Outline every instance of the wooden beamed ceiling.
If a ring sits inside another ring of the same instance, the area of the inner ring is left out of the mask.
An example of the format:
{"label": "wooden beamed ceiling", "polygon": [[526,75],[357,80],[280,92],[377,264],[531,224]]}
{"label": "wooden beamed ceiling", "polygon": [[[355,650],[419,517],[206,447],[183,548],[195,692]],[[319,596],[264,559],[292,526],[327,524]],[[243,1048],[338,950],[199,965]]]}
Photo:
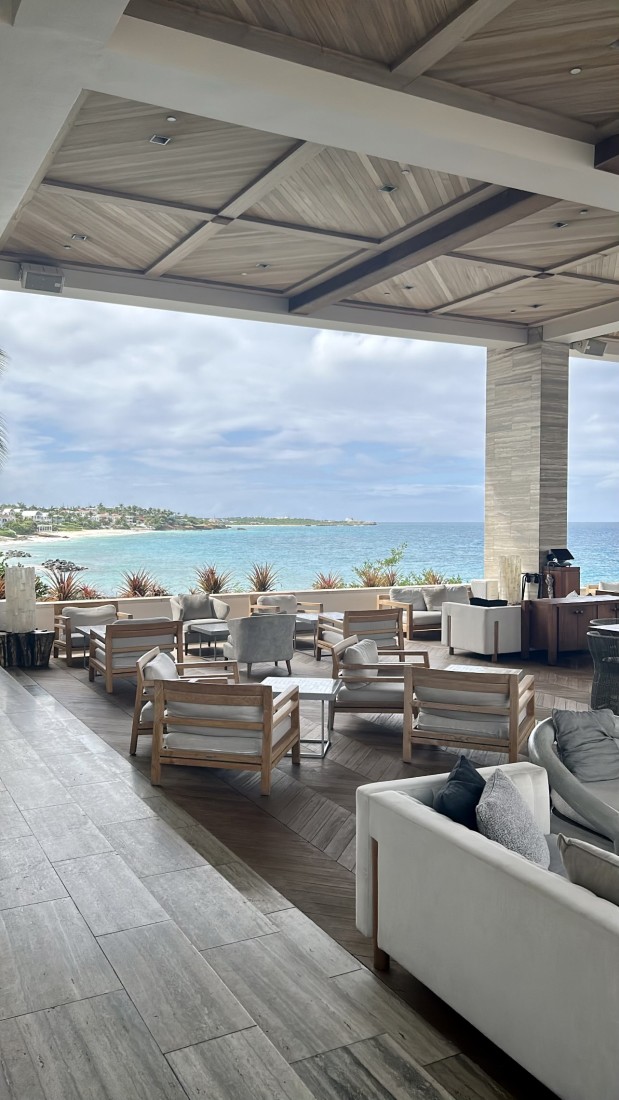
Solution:
{"label": "wooden beamed ceiling", "polygon": [[277,0],[266,5],[262,0],[130,0],[126,10],[128,15],[311,66],[532,127],[594,143],[619,132],[619,17],[616,0],[475,0],[310,0]]}
{"label": "wooden beamed ceiling", "polygon": [[[619,215],[534,194],[304,142],[190,115],[176,114],[172,122],[164,109],[91,92],[72,122],[43,179],[0,245],[2,257],[119,272],[275,293],[288,300],[290,311],[309,315],[333,303],[352,302],[361,307],[534,325],[579,310],[619,300]],[[171,138],[166,146],[151,143],[153,134]]]}

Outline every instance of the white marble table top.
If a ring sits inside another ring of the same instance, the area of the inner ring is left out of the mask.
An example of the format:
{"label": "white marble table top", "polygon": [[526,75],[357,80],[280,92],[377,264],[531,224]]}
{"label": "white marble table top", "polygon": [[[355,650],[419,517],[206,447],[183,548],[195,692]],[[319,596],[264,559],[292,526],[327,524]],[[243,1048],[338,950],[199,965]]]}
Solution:
{"label": "white marble table top", "polygon": [[281,692],[290,687],[299,687],[299,698],[314,699],[326,699],[331,700],[335,698],[342,685],[342,681],[318,677],[314,678],[297,677],[268,677],[262,681],[262,685],[272,687],[275,692]]}
{"label": "white marble table top", "polygon": [[463,673],[482,673],[516,675],[520,677],[524,674],[524,669],[508,668],[503,666],[491,665],[477,666],[465,664],[449,664],[444,671],[451,671]]}

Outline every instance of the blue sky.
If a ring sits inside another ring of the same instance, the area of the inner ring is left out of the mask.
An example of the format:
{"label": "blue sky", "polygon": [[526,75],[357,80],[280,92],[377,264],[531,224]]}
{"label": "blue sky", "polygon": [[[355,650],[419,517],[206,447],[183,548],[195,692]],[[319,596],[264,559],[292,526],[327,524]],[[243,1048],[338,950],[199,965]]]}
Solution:
{"label": "blue sky", "polygon": [[[483,518],[484,403],[485,355],[483,349],[183,314],[0,291],[0,345],[11,359],[0,389],[0,402],[9,432],[10,457],[0,476],[0,499],[42,504],[138,503],[211,516],[254,514],[390,520],[479,520]],[[574,359],[571,369],[570,471],[570,520],[619,520],[619,365]]]}

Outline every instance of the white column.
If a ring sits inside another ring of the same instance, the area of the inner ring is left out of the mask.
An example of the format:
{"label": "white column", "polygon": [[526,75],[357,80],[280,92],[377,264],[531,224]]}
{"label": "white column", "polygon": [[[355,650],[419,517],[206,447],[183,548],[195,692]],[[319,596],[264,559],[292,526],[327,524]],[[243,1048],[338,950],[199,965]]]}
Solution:
{"label": "white column", "polygon": [[563,344],[544,342],[540,339],[525,346],[488,352],[487,365],[486,423],[485,542],[485,576],[498,576],[500,556],[519,555],[523,571],[539,571],[549,548],[567,546],[567,475],[569,348]]}

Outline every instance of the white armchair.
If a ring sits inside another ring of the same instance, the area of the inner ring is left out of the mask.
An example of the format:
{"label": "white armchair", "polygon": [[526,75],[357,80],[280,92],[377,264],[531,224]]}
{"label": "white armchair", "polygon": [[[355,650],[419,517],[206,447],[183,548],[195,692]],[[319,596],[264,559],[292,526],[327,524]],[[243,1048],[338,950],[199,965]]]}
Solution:
{"label": "white armchair", "polygon": [[442,607],[441,642],[448,647],[451,655],[457,649],[489,656],[495,661],[500,653],[521,653],[521,605],[492,607],[455,603],[444,603]]}

